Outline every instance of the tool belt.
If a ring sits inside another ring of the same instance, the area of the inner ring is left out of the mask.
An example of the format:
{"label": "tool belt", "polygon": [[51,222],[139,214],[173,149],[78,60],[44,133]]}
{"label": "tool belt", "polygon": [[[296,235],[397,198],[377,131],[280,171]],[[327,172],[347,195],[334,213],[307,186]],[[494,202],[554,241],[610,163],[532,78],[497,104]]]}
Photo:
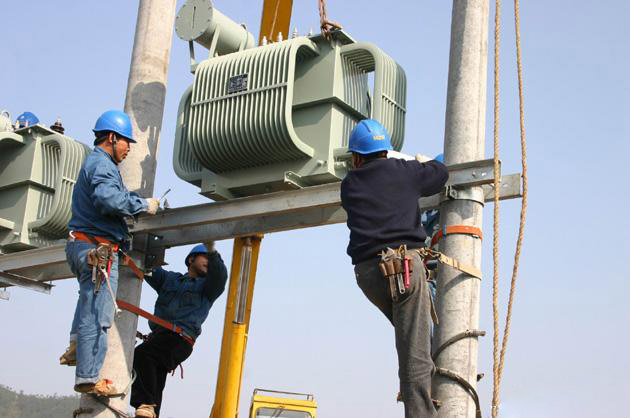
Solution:
{"label": "tool belt", "polygon": [[[429,270],[426,263],[433,260],[446,264],[480,278],[480,272],[473,267],[461,264],[457,261],[438,252],[424,247],[410,250],[409,251],[404,244],[397,249],[388,248],[380,253],[381,260],[379,264],[380,270],[384,277],[389,283],[390,294],[393,302],[398,302],[401,296],[405,294],[410,286],[410,276],[413,270],[412,257],[412,253],[417,253],[421,259],[423,268],[424,268],[427,282],[432,280]],[[427,291],[429,292],[430,312],[433,322],[436,326],[439,322],[435,306],[435,302],[431,293],[427,285]]]}
{"label": "tool belt", "polygon": [[92,281],[94,285],[94,293],[97,294],[100,290],[103,282],[105,282],[113,302],[116,312],[120,311],[116,302],[116,298],[110,283],[111,266],[113,261],[113,255],[120,250],[120,244],[112,242],[102,237],[94,236],[78,231],[70,231],[69,236],[70,240],[80,240],[97,245],[96,248],[90,249],[87,254],[86,261],[88,265],[92,266]]}
{"label": "tool belt", "polygon": [[408,251],[406,245],[402,245],[396,250],[388,247],[379,254],[381,258],[379,265],[380,270],[384,277],[389,283],[390,295],[393,301],[397,302],[402,294],[403,296],[410,287],[410,274],[412,271],[411,256],[407,254]]}

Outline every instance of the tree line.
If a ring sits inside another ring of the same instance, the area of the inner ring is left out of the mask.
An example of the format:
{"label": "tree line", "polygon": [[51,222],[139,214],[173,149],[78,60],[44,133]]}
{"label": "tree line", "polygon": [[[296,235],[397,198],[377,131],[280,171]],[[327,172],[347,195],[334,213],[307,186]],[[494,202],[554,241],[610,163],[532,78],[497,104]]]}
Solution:
{"label": "tree line", "polygon": [[0,384],[0,418],[65,418],[72,417],[73,411],[79,407],[79,396],[38,395],[25,394],[21,391],[17,392],[6,386]]}

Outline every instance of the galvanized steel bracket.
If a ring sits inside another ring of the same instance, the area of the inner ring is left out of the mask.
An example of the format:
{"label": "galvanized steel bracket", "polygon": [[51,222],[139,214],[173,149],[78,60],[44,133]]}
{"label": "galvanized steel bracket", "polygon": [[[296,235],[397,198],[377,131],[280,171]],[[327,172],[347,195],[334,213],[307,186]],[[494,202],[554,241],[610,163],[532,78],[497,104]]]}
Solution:
{"label": "galvanized steel bracket", "polygon": [[440,201],[453,200],[470,200],[479,203],[483,206],[485,202],[484,195],[484,190],[480,187],[476,187],[458,188],[454,186],[446,186],[442,193]]}

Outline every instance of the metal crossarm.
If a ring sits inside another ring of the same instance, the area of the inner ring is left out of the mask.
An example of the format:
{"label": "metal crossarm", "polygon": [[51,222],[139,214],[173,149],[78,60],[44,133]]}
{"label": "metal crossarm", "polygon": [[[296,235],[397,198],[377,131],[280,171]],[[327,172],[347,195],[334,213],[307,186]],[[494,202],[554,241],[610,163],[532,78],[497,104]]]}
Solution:
{"label": "metal crossarm", "polygon": [[[217,240],[320,226],[345,222],[347,218],[340,201],[340,182],[294,190],[253,196],[226,201],[209,203],[165,210],[154,216],[141,216],[131,228],[134,235],[133,248],[150,252],[170,247],[190,244],[210,239]],[[32,279],[38,282],[74,277],[66,262],[64,244],[48,247],[0,255],[0,271]],[[483,160],[449,167],[451,179],[444,193],[420,199],[419,204],[421,210],[437,208],[441,201],[448,199],[468,199],[467,195],[456,189],[469,184],[481,185],[483,196],[479,197],[484,201],[491,201],[494,193],[492,187],[494,175],[488,168],[488,160]],[[521,197],[521,181],[520,174],[502,176],[500,184],[500,199]],[[13,285],[0,282],[0,287]]]}
{"label": "metal crossarm", "polygon": [[0,286],[5,285],[3,286],[10,285],[17,286],[49,294],[51,289],[53,286],[50,284],[31,279],[26,277],[2,271],[0,271]]}

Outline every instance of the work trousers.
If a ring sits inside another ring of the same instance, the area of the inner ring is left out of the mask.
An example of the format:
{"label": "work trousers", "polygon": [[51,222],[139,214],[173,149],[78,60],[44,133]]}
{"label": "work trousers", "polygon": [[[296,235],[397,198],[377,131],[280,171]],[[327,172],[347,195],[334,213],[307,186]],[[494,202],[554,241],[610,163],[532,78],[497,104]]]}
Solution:
{"label": "work trousers", "polygon": [[390,295],[389,282],[382,274],[379,268],[379,259],[375,258],[359,263],[355,266],[356,282],[367,298],[384,314],[395,328],[395,340],[398,357],[399,368],[400,390],[405,409],[405,418],[428,418],[437,416],[431,397],[431,382],[435,367],[431,357],[430,338],[431,323],[429,291],[424,268],[420,257],[414,250],[411,262],[410,286],[404,295],[399,295],[398,302],[393,302]]}
{"label": "work trousers", "polygon": [[[92,267],[87,262],[87,253],[97,245],[86,242],[77,240],[67,242],[65,251],[68,263],[79,284],[79,295],[70,332],[70,340],[77,340],[77,356],[75,384],[97,383],[107,350],[107,333],[114,320],[114,303],[105,281],[103,281],[98,292],[94,293],[95,286],[92,280]],[[109,279],[112,290],[115,296],[117,290],[118,276],[118,255],[114,253],[109,275]]]}
{"label": "work trousers", "polygon": [[191,344],[175,333],[167,330],[160,331],[150,334],[149,339],[135,348],[133,365],[136,375],[132,388],[130,404],[137,409],[141,404],[155,405],[155,413],[159,416],[163,390],[165,386],[167,374],[175,369],[191,355],[193,348]]}

